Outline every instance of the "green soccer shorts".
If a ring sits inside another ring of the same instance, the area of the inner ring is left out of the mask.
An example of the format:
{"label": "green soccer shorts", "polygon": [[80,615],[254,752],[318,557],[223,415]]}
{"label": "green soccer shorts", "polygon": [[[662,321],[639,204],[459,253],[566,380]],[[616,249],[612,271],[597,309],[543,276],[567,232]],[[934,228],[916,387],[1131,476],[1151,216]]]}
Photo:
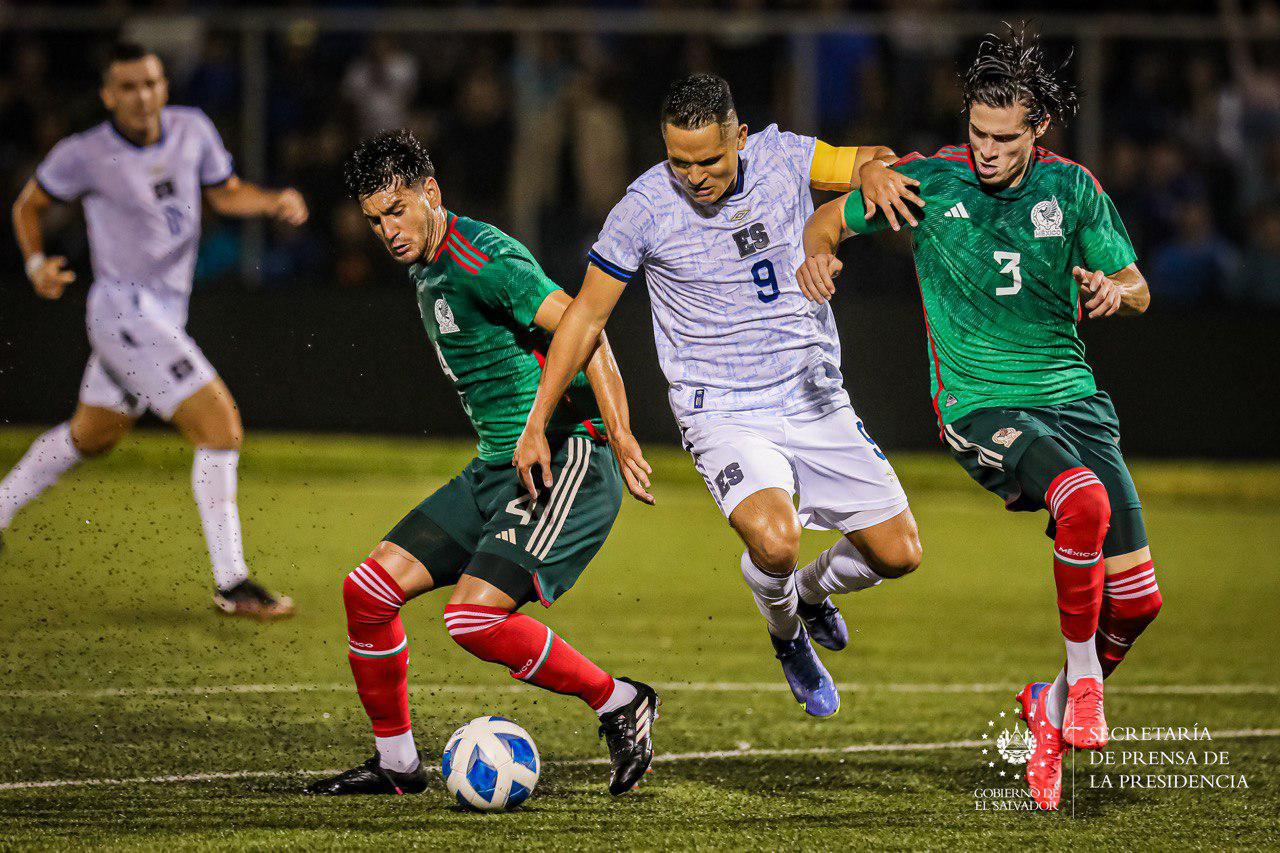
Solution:
{"label": "green soccer shorts", "polygon": [[570,589],[604,543],[620,509],[624,484],[610,447],[575,434],[552,442],[553,487],[532,501],[510,461],[491,462],[476,457],[463,471],[408,513],[384,538],[422,561],[437,587],[455,583],[465,573],[490,582],[521,604],[536,599],[546,606]]}
{"label": "green soccer shorts", "polygon": [[[1118,418],[1109,396],[1101,391],[1080,400],[1042,407],[988,408],[977,410],[943,428],[943,436],[953,456],[975,481],[1004,500],[1009,511],[1035,511],[1046,508],[1043,493],[1054,477],[1067,467],[1082,466],[1092,471],[1106,488],[1111,507],[1111,525],[1102,549],[1105,557],[1136,551],[1148,544],[1138,493],[1119,447],[1120,435]],[[1041,438],[1052,438],[1060,448],[1044,453],[1044,446],[1028,455],[1027,451]],[[1055,526],[1050,518],[1048,533],[1052,537]]]}

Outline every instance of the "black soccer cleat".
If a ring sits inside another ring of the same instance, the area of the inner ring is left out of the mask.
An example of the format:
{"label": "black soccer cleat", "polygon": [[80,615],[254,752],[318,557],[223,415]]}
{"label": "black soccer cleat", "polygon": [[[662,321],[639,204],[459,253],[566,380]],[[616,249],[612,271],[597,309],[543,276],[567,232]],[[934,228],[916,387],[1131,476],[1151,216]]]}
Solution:
{"label": "black soccer cleat", "polygon": [[808,604],[803,599],[799,599],[797,611],[812,640],[825,648],[834,651],[844,650],[850,640],[846,623],[838,608],[829,597],[817,604]]}
{"label": "black soccer cleat", "polygon": [[653,758],[651,731],[652,725],[659,717],[658,708],[660,701],[654,689],[646,684],[623,677],[618,679],[635,687],[638,694],[625,706],[602,716],[599,731],[600,736],[605,738],[610,752],[611,773],[609,791],[614,796],[622,795],[636,786],[649,768]]}
{"label": "black soccer cleat", "polygon": [[312,783],[305,790],[306,794],[320,796],[371,795],[397,795],[422,793],[427,787],[428,778],[424,763],[420,760],[416,770],[404,773],[389,770],[380,765],[379,758],[376,754],[364,763],[335,776]]}
{"label": "black soccer cleat", "polygon": [[216,608],[225,615],[252,618],[264,621],[291,617],[295,611],[293,600],[287,596],[275,596],[251,579],[246,579],[228,590],[215,590],[213,601]]}

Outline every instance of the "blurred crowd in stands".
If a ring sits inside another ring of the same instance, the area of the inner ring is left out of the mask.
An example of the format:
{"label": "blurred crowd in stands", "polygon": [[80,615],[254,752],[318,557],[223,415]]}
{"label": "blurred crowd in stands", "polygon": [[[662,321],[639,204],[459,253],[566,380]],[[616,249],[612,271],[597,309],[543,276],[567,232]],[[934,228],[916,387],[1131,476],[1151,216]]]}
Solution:
{"label": "blurred crowd in stands", "polygon": [[[340,164],[358,137],[391,127],[409,126],[429,145],[448,207],[496,223],[533,245],[551,274],[572,288],[581,277],[585,250],[631,179],[663,157],[655,114],[668,81],[691,71],[713,70],[730,80],[744,121],[757,128],[772,122],[840,144],[872,143],[928,153],[964,139],[957,75],[976,40],[951,36],[931,23],[934,13],[973,8],[950,0],[882,3],[896,12],[886,34],[820,34],[797,52],[790,36],[756,36],[727,26],[718,34],[572,36],[560,34],[374,34],[329,31],[302,18],[268,37],[264,127],[267,184],[298,186],[312,207],[313,221],[299,229],[271,225],[262,262],[262,286],[268,289],[403,287],[403,276],[374,242],[358,209],[344,196]],[[1113,198],[1130,231],[1160,311],[1236,305],[1280,309],[1280,40],[1157,40],[1116,37],[1104,40],[1102,89],[1083,92],[1101,114],[1101,153],[1089,165]],[[233,155],[245,157],[244,64],[240,34],[182,2],[161,2],[112,31],[0,30],[0,191],[11,200],[54,141],[104,118],[97,94],[97,61],[111,36],[119,34],[155,47],[166,60],[174,103],[198,105],[214,119]],[[196,288],[241,287],[242,226],[209,216]],[[712,8],[749,13],[766,3],[598,2],[569,5],[605,7]],[[1078,124],[1052,132],[1046,144],[1066,157],[1081,157]],[[5,287],[21,283],[21,261],[11,238],[0,241]],[[1238,26],[1277,26],[1277,8],[1267,0],[1249,7]],[[87,268],[82,228],[62,228],[57,246]],[[915,298],[910,277],[883,285],[888,292]],[[902,255],[904,244],[885,239],[872,251]],[[797,84],[797,56],[806,56],[809,87]],[[1065,57],[1074,45],[1051,39],[1049,52]],[[825,1],[816,5],[839,12],[852,4]],[[73,225],[74,209],[57,213]],[[1079,51],[1069,68],[1080,74]]]}

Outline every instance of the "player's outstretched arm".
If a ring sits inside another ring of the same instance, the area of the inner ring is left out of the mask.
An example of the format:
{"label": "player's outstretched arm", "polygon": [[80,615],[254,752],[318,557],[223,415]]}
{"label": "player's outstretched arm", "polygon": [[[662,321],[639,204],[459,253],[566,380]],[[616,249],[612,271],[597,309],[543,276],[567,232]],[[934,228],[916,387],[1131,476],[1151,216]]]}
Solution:
{"label": "player's outstretched arm", "polygon": [[600,335],[625,285],[592,265],[588,267],[581,290],[565,311],[553,336],[536,396],[514,454],[513,463],[531,496],[538,495],[532,472],[534,466],[540,466],[543,487],[550,488],[553,484],[550,463],[550,453],[545,434],[546,427],[556,406],[566,392],[573,376],[583,367],[598,345]]}
{"label": "player's outstretched arm", "polygon": [[835,294],[835,279],[842,269],[842,263],[834,254],[842,239],[848,235],[844,220],[845,205],[849,196],[845,195],[824,204],[812,215],[806,224],[803,237],[805,260],[797,271],[797,279],[802,292],[813,301],[820,303],[827,301]]}
{"label": "player's outstretched arm", "polygon": [[1072,272],[1085,298],[1083,308],[1088,318],[1095,319],[1114,315],[1133,316],[1144,313],[1150,305],[1150,292],[1145,278],[1135,264],[1130,264],[1109,277],[1100,270],[1090,271],[1081,267],[1074,267]]}
{"label": "player's outstretched arm", "polygon": [[60,256],[46,257],[43,251],[44,243],[42,225],[42,217],[55,201],[40,186],[34,178],[26,183],[13,206],[12,219],[16,237],[25,261],[26,273],[37,294],[46,299],[58,299],[67,286],[75,280],[75,274],[66,268],[66,259]]}
{"label": "player's outstretched arm", "polygon": [[204,195],[210,205],[220,215],[239,218],[267,216],[294,226],[304,224],[309,216],[308,208],[301,194],[294,188],[270,190],[242,180],[235,175],[220,185],[205,188]]}
{"label": "player's outstretched arm", "polygon": [[[637,499],[649,505],[655,504],[655,497],[649,492],[651,467],[644,458],[640,446],[632,434],[625,385],[605,332],[601,331],[597,341],[597,345],[586,366],[586,372],[605,426],[608,438],[630,492]],[[534,324],[554,335],[565,312],[573,301],[563,290],[555,290],[545,299],[534,318]]]}

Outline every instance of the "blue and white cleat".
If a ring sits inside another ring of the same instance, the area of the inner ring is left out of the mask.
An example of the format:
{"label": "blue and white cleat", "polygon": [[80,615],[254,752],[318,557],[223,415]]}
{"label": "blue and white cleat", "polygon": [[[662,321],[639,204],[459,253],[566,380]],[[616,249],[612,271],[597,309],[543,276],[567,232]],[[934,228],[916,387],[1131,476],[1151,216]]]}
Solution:
{"label": "blue and white cleat", "polygon": [[839,694],[829,673],[813,649],[806,631],[802,629],[799,636],[792,640],[782,640],[770,635],[778,659],[781,663],[784,674],[796,700],[805,706],[806,713],[816,717],[830,717],[839,710],[840,702]]}
{"label": "blue and white cleat", "polygon": [[809,604],[800,599],[798,605],[798,614],[813,641],[832,651],[842,651],[849,643],[849,635],[847,625],[840,611],[828,597],[818,604]]}

